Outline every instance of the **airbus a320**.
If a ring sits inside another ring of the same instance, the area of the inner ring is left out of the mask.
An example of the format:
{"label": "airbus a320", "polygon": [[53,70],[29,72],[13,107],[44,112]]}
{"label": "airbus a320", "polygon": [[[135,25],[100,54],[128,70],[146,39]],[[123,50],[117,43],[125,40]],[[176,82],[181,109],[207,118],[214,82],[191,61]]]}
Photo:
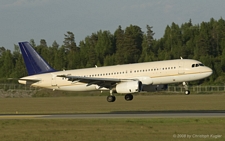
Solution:
{"label": "airbus a320", "polygon": [[[19,79],[19,83],[24,84],[28,84],[34,87],[40,87],[54,90],[71,91],[92,91],[96,90],[101,91],[108,90],[110,93],[106,100],[109,102],[113,102],[116,100],[115,93],[125,94],[125,100],[130,101],[134,98],[132,94],[144,91],[148,92],[166,90],[168,84],[177,83],[182,83],[186,86],[186,82],[198,80],[208,77],[212,74],[212,69],[208,67],[203,65],[200,61],[189,59],[182,59],[149,62],[110,66],[79,69],[72,70],[58,71],[52,68],[34,49],[28,42],[19,42],[20,49],[26,66],[27,71],[29,76],[26,76]],[[191,94],[187,87],[185,87],[185,94]]]}

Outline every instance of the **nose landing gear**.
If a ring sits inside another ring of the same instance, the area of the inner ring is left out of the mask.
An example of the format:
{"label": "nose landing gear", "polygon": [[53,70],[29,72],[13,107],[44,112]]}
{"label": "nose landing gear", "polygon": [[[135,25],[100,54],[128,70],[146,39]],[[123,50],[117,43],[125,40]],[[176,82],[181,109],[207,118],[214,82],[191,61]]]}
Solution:
{"label": "nose landing gear", "polygon": [[189,89],[188,91],[188,86],[186,82],[183,82],[183,84],[185,91],[185,95],[189,95],[190,93]]}
{"label": "nose landing gear", "polygon": [[189,90],[185,90],[185,95],[189,95],[190,93],[190,91]]}

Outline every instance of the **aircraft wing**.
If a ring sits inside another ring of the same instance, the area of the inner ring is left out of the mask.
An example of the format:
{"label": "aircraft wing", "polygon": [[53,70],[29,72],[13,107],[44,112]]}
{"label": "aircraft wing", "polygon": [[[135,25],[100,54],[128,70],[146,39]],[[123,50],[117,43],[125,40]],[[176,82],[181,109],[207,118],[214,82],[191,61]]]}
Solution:
{"label": "aircraft wing", "polygon": [[124,81],[134,81],[134,79],[125,79],[109,78],[103,78],[87,77],[76,76],[66,75],[57,75],[57,77],[69,78],[68,79],[68,81],[72,81],[72,82],[76,81],[78,82],[87,83],[87,86],[94,84],[99,85],[97,86],[108,88],[112,88],[112,87],[116,85],[114,84]]}

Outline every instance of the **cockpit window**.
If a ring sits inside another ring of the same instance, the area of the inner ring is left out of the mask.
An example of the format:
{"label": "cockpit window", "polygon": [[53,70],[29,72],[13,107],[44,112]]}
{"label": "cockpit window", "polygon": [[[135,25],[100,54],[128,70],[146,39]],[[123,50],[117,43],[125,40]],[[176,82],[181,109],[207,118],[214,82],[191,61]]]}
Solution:
{"label": "cockpit window", "polygon": [[192,68],[195,67],[204,66],[204,64],[200,63],[196,64],[192,64]]}

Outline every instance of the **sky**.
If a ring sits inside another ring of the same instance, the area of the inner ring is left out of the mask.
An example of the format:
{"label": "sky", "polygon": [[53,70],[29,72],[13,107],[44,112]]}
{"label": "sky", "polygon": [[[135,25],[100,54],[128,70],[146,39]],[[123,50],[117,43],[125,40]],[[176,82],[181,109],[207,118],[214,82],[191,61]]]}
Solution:
{"label": "sky", "polygon": [[88,36],[101,30],[108,30],[113,34],[119,25],[124,29],[132,24],[140,27],[144,33],[146,30],[146,25],[153,26],[152,30],[155,33],[154,38],[158,39],[163,37],[164,31],[167,25],[171,25],[173,22],[179,25],[183,23],[187,22],[191,19],[193,24],[199,24],[204,21],[209,22],[211,18],[218,20],[222,17],[224,20],[225,10],[225,0],[0,0],[0,47],[4,47],[7,49],[14,50],[14,45],[21,41],[30,41],[30,39],[34,39],[35,43],[39,45],[41,39],[45,39],[49,47],[55,40],[60,46],[63,45],[64,35],[69,31],[74,33],[77,45]]}

